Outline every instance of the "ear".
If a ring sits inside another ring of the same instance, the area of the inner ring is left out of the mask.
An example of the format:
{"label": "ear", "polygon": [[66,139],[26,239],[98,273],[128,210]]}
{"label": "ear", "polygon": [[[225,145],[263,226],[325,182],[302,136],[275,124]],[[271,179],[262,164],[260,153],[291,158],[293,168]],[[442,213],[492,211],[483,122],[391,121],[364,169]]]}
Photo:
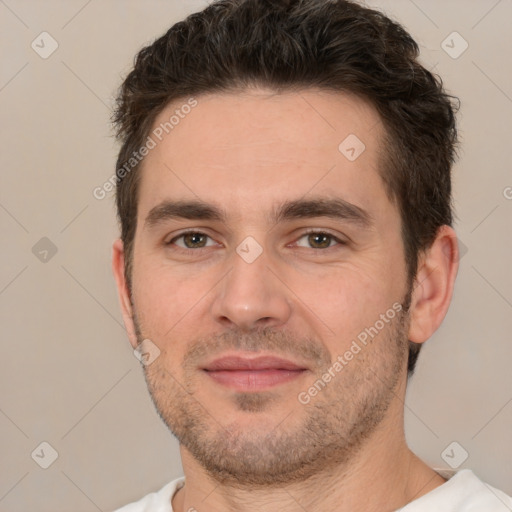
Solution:
{"label": "ear", "polygon": [[420,257],[411,300],[409,336],[408,340],[418,343],[423,343],[437,330],[447,313],[451,300],[459,263],[459,254],[457,238],[454,230],[446,224],[439,228],[435,239],[431,246]]}
{"label": "ear", "polygon": [[137,348],[137,338],[133,318],[133,314],[130,293],[126,281],[124,259],[124,246],[121,239],[116,239],[113,244],[112,263],[112,270],[116,281],[119,299],[121,307],[124,322],[130,342],[133,348]]}

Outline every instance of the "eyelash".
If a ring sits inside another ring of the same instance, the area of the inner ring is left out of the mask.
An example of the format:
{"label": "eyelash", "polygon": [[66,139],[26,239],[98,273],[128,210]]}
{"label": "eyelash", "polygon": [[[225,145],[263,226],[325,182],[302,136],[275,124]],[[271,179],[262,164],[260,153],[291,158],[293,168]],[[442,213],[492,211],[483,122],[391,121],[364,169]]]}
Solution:
{"label": "eyelash", "polygon": [[327,235],[332,241],[336,242],[336,245],[330,246],[324,249],[318,249],[310,248],[318,251],[326,251],[329,249],[333,249],[338,246],[342,246],[347,245],[347,242],[326,231],[312,229],[304,232],[301,235],[297,240],[299,240],[305,236],[312,234]]}
{"label": "eyelash", "polygon": [[[320,230],[316,230],[312,229],[304,232],[296,239],[299,240],[308,235],[313,234],[326,235],[333,241],[337,243],[335,246],[330,246],[326,248],[322,249],[314,248],[309,248],[318,251],[326,251],[334,248],[337,246],[342,246],[347,245],[347,242],[340,239],[327,231]],[[178,240],[189,234],[193,234],[205,236],[211,239],[211,237],[205,233],[200,231],[194,230],[190,230],[183,232],[164,244],[167,246],[171,246]],[[201,249],[206,249],[209,247],[200,247],[195,249],[191,248],[185,248],[176,246],[176,250],[188,253],[193,252],[197,252]]]}

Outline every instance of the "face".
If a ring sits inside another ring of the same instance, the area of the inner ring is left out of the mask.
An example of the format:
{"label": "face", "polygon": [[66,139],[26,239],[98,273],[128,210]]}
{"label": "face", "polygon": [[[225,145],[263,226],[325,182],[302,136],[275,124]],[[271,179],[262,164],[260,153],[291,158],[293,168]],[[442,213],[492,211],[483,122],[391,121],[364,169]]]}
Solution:
{"label": "face", "polygon": [[[313,90],[279,94],[256,88],[242,93],[205,95],[147,155],[142,166],[132,276],[132,303],[137,341],[148,340],[158,348],[161,355],[144,367],[148,386],[159,413],[186,451],[218,480],[264,485],[295,481],[349,459],[390,412],[406,370],[408,317],[405,308],[409,298],[399,212],[388,198],[377,169],[383,128],[376,111],[358,98]],[[156,120],[155,127],[168,120],[186,100],[169,105]]]}

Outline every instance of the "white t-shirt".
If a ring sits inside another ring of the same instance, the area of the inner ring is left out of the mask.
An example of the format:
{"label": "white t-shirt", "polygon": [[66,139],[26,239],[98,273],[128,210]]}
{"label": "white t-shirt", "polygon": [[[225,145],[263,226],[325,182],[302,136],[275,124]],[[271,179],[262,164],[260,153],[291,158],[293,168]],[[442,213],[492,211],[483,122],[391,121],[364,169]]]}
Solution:
{"label": "white t-shirt", "polygon": [[[411,502],[395,512],[512,512],[512,498],[500,491],[484,483],[469,469],[465,469],[458,472],[446,482],[418,499]],[[171,499],[175,492],[184,485],[185,478],[181,477],[169,483],[157,492],[149,494],[137,502],[125,506],[114,512],[173,512],[171,505]],[[444,472],[442,476],[448,477]]]}

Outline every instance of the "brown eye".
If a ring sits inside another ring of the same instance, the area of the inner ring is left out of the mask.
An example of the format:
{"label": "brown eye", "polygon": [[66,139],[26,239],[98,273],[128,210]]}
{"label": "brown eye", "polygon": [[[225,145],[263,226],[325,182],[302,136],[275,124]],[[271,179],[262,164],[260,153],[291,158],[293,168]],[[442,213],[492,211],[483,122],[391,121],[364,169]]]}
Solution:
{"label": "brown eye", "polygon": [[175,245],[183,249],[198,249],[213,245],[214,243],[209,236],[205,234],[200,232],[191,231],[189,232],[183,233],[169,241],[166,245]]}
{"label": "brown eye", "polygon": [[308,235],[308,242],[312,248],[328,248],[330,245],[333,237],[325,233],[313,233]]}
{"label": "brown eye", "polygon": [[189,233],[183,236],[183,240],[186,247],[189,248],[204,247],[206,244],[206,235],[199,233]]}
{"label": "brown eye", "polygon": [[335,246],[345,245],[345,242],[344,242],[330,233],[319,231],[313,231],[304,234],[297,240],[296,245],[307,248],[318,249],[327,249],[331,248]]}

